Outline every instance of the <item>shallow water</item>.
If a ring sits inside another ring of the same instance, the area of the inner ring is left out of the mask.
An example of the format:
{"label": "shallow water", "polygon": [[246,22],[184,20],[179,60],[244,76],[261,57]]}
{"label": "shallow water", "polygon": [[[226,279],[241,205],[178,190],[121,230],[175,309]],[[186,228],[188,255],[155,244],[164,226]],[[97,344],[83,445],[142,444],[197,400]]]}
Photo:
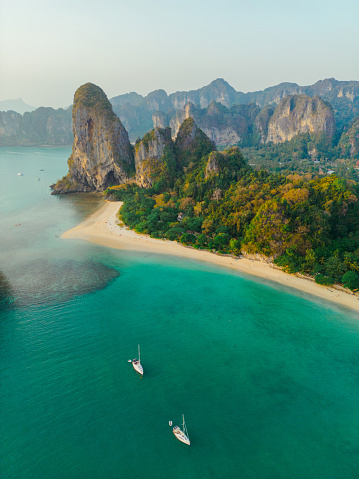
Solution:
{"label": "shallow water", "polygon": [[[69,149],[0,148],[1,275],[0,280],[1,402],[0,415],[2,430],[0,441],[1,477],[27,479],[173,478],[312,479],[348,479],[359,477],[359,315],[355,313],[279,286],[207,264],[176,258],[108,249],[77,240],[61,240],[60,234],[78,223],[102,202],[94,195],[50,196],[48,186],[66,173]],[[191,442],[190,448],[174,439],[168,420],[178,424],[184,412]],[[137,376],[128,360],[136,356],[139,342],[145,377]]]}

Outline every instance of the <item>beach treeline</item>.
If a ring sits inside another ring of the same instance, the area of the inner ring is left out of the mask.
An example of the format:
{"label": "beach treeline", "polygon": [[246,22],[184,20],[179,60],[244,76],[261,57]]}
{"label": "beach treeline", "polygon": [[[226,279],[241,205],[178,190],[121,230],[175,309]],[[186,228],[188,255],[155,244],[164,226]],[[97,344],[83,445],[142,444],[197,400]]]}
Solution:
{"label": "beach treeline", "polygon": [[216,151],[214,144],[204,135],[197,135],[196,140],[167,151],[161,172],[156,171],[156,181],[151,188],[143,189],[133,183],[109,188],[105,191],[106,196],[123,201],[120,220],[137,232],[156,238],[164,238],[197,248],[225,254],[255,256],[274,263],[290,273],[300,273],[314,276],[317,283],[329,285],[337,282],[353,290],[359,289],[359,190],[357,182],[332,175],[324,177],[295,174],[284,175],[255,170],[246,162],[238,146],[221,152]]}

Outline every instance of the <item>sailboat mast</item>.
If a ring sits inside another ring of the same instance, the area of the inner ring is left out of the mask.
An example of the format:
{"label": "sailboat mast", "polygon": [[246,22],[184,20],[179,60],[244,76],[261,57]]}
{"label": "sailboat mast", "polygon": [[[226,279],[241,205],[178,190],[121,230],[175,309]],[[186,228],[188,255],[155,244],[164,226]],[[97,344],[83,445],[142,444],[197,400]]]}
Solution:
{"label": "sailboat mast", "polygon": [[139,363],[140,361],[140,347],[138,344],[138,349],[139,359]]}

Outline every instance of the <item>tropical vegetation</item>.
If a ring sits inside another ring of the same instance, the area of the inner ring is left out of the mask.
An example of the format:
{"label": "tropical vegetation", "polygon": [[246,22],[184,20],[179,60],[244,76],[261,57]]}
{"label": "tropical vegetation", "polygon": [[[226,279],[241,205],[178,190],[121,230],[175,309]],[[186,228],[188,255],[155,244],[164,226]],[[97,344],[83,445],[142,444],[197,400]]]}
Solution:
{"label": "tropical vegetation", "polygon": [[147,234],[152,237],[173,240],[198,249],[205,249],[222,254],[259,256],[271,261],[289,273],[300,273],[313,276],[317,283],[325,285],[340,283],[353,290],[359,289],[359,188],[355,181],[333,175],[322,177],[311,174],[280,174],[252,168],[244,158],[238,146],[222,152],[216,151],[214,145],[201,131],[189,145],[183,139],[186,135],[183,128],[182,137],[171,151],[167,151],[163,174],[150,189],[143,189],[133,184],[111,187],[106,192],[107,196],[124,202],[121,211],[121,218],[124,223],[139,233]]}

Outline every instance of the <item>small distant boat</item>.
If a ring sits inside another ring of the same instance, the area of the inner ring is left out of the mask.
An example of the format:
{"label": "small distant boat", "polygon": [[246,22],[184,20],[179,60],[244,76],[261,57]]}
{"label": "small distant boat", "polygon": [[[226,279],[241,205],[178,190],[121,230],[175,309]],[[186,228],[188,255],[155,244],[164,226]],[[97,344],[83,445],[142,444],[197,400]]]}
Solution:
{"label": "small distant boat", "polygon": [[19,172],[18,171],[18,176],[23,176],[23,173]]}
{"label": "small distant boat", "polygon": [[182,430],[179,426],[175,426],[173,429],[173,432],[177,439],[182,442],[188,445],[190,445],[190,441],[187,429],[184,418],[184,416],[182,413]]}
{"label": "small distant boat", "polygon": [[138,359],[136,358],[132,360],[132,364],[134,369],[140,374],[143,375],[143,368],[140,362],[140,347],[138,344],[138,354],[139,358]]}

